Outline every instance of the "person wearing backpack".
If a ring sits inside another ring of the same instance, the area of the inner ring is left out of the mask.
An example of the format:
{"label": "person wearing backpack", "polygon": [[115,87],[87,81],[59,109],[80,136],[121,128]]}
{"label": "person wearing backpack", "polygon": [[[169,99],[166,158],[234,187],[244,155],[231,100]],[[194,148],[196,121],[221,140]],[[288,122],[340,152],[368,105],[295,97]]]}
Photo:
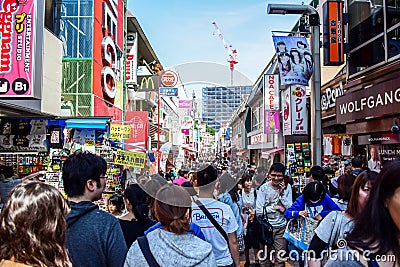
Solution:
{"label": "person wearing backpack", "polygon": [[[266,255],[266,252],[272,249],[275,253],[286,250],[287,242],[283,237],[286,226],[286,220],[283,214],[287,208],[289,208],[292,204],[292,192],[290,184],[286,185],[284,181],[285,167],[282,163],[274,163],[270,168],[266,178],[271,179],[262,185],[261,185],[257,193],[256,206],[256,216],[261,216],[265,210],[267,214],[268,219],[273,228],[273,237],[274,241],[273,245],[264,248],[262,257],[260,257],[260,264],[264,266],[272,266],[271,257],[276,255]],[[282,258],[276,257],[274,267],[282,267],[286,265]]]}

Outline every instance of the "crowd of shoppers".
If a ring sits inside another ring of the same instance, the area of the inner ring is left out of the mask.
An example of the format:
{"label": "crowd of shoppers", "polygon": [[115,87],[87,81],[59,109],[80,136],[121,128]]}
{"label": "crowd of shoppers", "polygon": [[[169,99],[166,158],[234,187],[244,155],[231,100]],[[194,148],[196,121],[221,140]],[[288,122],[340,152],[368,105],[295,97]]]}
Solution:
{"label": "crowd of shoppers", "polygon": [[[55,188],[37,181],[20,181],[13,188],[6,199],[0,218],[0,266],[193,266],[240,266],[240,254],[244,253],[245,266],[285,266],[285,262],[290,260],[292,264],[316,266],[399,266],[400,252],[400,178],[400,160],[384,165],[380,173],[362,169],[357,158],[352,161],[353,170],[335,179],[339,194],[334,196],[329,188],[332,184],[324,175],[322,167],[313,166],[310,181],[299,195],[293,196],[293,184],[282,163],[273,163],[268,171],[263,168],[239,168],[232,165],[219,169],[211,165],[201,165],[196,171],[179,173],[176,178],[168,180],[158,174],[127,186],[122,194],[113,196],[110,200],[110,212],[101,211],[93,202],[100,199],[105,187],[106,162],[100,157],[87,152],[72,154],[63,164],[63,179],[67,200]],[[318,228],[310,230],[304,228],[310,240],[307,252],[287,241],[288,221],[295,218],[310,218],[318,222]],[[263,247],[260,232],[260,221],[264,216],[272,227],[272,243]],[[348,252],[361,253],[369,252],[370,258],[347,258]],[[309,257],[290,258],[292,251],[304,253]],[[251,262],[250,251],[253,250],[255,262]],[[335,250],[337,257],[331,257]],[[327,255],[323,251],[333,252]],[[344,246],[339,241],[346,241]]]}

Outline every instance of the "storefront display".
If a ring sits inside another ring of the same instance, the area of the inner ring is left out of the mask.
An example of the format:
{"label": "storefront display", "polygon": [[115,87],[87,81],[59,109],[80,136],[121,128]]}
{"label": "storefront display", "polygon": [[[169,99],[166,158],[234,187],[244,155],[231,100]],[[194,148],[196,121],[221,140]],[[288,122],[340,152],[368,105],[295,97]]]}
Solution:
{"label": "storefront display", "polygon": [[310,172],[311,164],[311,145],[308,143],[296,143],[292,144],[286,144],[286,158],[287,166],[289,173],[294,181],[295,186],[297,186],[300,192],[306,183],[307,183],[306,178],[306,173]]}

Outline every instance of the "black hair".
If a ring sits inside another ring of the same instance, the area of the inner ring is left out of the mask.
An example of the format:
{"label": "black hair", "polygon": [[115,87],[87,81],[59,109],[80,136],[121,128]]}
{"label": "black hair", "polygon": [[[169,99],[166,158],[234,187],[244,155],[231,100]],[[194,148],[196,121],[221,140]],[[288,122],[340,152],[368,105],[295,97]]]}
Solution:
{"label": "black hair", "polygon": [[362,168],[362,159],[359,157],[356,157],[352,158],[351,162],[351,166],[354,168]]}
{"label": "black hair", "polygon": [[210,165],[207,166],[207,167],[198,171],[197,172],[197,182],[198,186],[203,186],[208,185],[216,181],[217,179],[218,174],[216,169]]}
{"label": "black hair", "polygon": [[123,211],[125,207],[123,197],[121,194],[115,194],[111,196],[108,201],[109,205],[110,203],[113,204],[115,206],[116,206],[118,212],[122,212]]}
{"label": "black hair", "polygon": [[98,187],[100,187],[100,176],[106,174],[107,170],[107,164],[105,160],[101,157],[96,155],[89,152],[79,152],[71,155],[67,158],[63,165],[62,170],[62,177],[64,186],[64,190],[69,197],[83,196],[86,182],[91,179],[96,181]]}
{"label": "black hair", "polygon": [[282,163],[276,162],[277,163],[273,163],[270,168],[269,173],[271,173],[273,171],[280,173],[285,174],[286,169],[284,165]]}
{"label": "black hair", "polygon": [[308,183],[304,188],[302,192],[305,202],[305,203],[309,204],[312,202],[317,202],[323,199],[324,198],[326,193],[323,186],[321,182],[317,181],[313,181],[313,182]]}
{"label": "black hair", "polygon": [[337,181],[338,183],[338,190],[339,198],[345,201],[349,201],[351,196],[353,185],[356,178],[355,176],[348,173],[345,173],[339,177]]}
{"label": "black hair", "polygon": [[379,174],[376,180],[365,207],[362,209],[361,213],[356,216],[354,220],[354,229],[347,235],[346,239],[349,246],[353,248],[359,248],[363,250],[373,250],[375,255],[384,255],[389,252],[394,253],[398,265],[400,258],[400,246],[398,238],[398,233],[399,231],[389,211],[388,202],[394,195],[397,190],[400,186],[400,161],[398,160],[388,162]]}
{"label": "black hair", "polygon": [[301,41],[297,41],[297,45],[300,45],[298,44],[303,45],[306,49],[307,45],[306,43],[305,45],[305,43]]}
{"label": "black hair", "polygon": [[194,188],[192,183],[189,181],[185,181],[187,182],[183,182],[181,186],[188,192],[190,196],[194,196],[198,194],[197,193]]}
{"label": "black hair", "polygon": [[321,181],[321,182],[325,180],[325,173],[322,167],[317,165],[315,165],[310,169],[310,173],[313,179],[317,181]]}
{"label": "black hair", "polygon": [[137,184],[131,184],[126,188],[124,192],[124,196],[129,202],[132,206],[133,212],[135,217],[138,221],[142,221],[147,219],[149,216],[149,207],[147,203],[147,200],[148,196],[144,190]]}
{"label": "black hair", "polygon": [[4,178],[10,178],[14,175],[14,171],[13,167],[9,166],[1,166],[0,172],[4,175]]}

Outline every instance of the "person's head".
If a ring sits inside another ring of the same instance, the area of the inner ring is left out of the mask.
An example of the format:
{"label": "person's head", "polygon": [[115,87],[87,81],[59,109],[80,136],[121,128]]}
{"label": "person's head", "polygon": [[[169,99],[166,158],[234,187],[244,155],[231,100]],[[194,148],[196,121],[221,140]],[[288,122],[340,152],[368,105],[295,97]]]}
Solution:
{"label": "person's head", "polygon": [[373,171],[363,171],[358,175],[353,184],[351,195],[348,205],[347,209],[347,213],[354,217],[363,209],[368,199],[374,184],[378,177],[378,173]]}
{"label": "person's head", "polygon": [[272,183],[272,185],[279,187],[279,184],[283,182],[284,180],[284,175],[286,170],[285,166],[281,163],[277,162],[272,164],[268,173],[268,177],[271,179]]}
{"label": "person's head", "polygon": [[67,228],[65,217],[70,211],[67,201],[57,189],[49,185],[35,181],[36,182],[24,182],[14,187],[10,193],[9,197],[4,206],[0,218],[0,258],[9,260],[13,257],[15,261],[35,266],[72,266],[68,256],[65,244],[66,240],[65,236]]}
{"label": "person's head", "polygon": [[191,201],[190,197],[187,191],[181,187],[176,185],[171,184],[167,184],[160,188],[160,189],[157,193],[156,199],[154,205],[155,214],[156,218],[163,226],[165,230],[178,234],[184,234],[190,230],[190,225],[189,225]]}
{"label": "person's head", "polygon": [[353,185],[356,177],[355,176],[348,173],[345,173],[339,177],[337,181],[338,185],[338,190],[339,198],[345,201],[349,201],[351,196],[352,190]]}
{"label": "person's head", "polygon": [[376,161],[380,161],[380,158],[379,151],[378,147],[374,146],[370,146],[370,156],[372,160]]}
{"label": "person's head", "polygon": [[8,180],[9,180],[9,178],[13,177],[14,173],[14,171],[13,167],[9,166],[1,166],[0,171],[2,175],[3,173],[4,178]]}
{"label": "person's head", "polygon": [[201,167],[197,172],[197,176],[196,174],[197,179],[194,183],[194,186],[199,188],[200,191],[211,192],[214,190],[218,175],[217,170],[210,165],[207,166],[203,167]]}
{"label": "person's head", "polygon": [[351,160],[351,165],[352,169],[361,169],[362,167],[362,159],[359,157],[353,157]]}
{"label": "person's head", "polygon": [[322,167],[317,165],[314,165],[310,170],[310,181],[321,181],[321,182],[325,180],[325,173]]}
{"label": "person's head", "polygon": [[321,182],[317,181],[312,181],[314,182],[309,182],[304,188],[302,192],[304,199],[307,204],[314,204],[322,200],[325,196],[325,191]]}
{"label": "person's head", "polygon": [[277,46],[277,52],[280,53],[278,52],[283,52],[287,51],[286,46],[286,45],[283,41],[279,41],[281,42],[278,42],[276,46]]}
{"label": "person's head", "polygon": [[301,62],[301,55],[299,51],[295,49],[291,49],[290,52],[290,56],[292,60],[293,63],[297,64]]}
{"label": "person's head", "polygon": [[181,177],[185,177],[186,179],[188,171],[180,169],[178,172],[178,176]]}
{"label": "person's head", "polygon": [[[252,181],[253,179],[251,174],[245,174],[247,173],[243,174],[241,178],[239,183],[240,183],[243,189],[250,189],[252,184]],[[258,175],[263,175],[261,174],[255,174]]]}
{"label": "person's head", "polygon": [[113,194],[108,200],[108,209],[111,214],[116,215],[120,215],[123,211],[125,207],[124,203],[123,196],[119,194]]}
{"label": "person's head", "polygon": [[281,52],[283,53],[280,53],[278,57],[278,61],[283,64],[285,64],[289,61],[290,57],[289,53],[285,52]]}
{"label": "person's head", "polygon": [[307,45],[302,41],[298,41],[297,43],[297,47],[300,49],[306,49],[307,47]]}
{"label": "person's head", "polygon": [[84,196],[92,201],[99,200],[102,196],[106,183],[106,179],[105,175],[107,170],[107,162],[101,157],[88,152],[79,152],[69,156],[63,165],[62,172],[62,177],[65,191],[69,198],[74,197]]}
{"label": "person's head", "polygon": [[131,184],[125,189],[124,194],[126,207],[129,212],[132,212],[135,217],[138,221],[142,221],[147,219],[149,216],[149,208],[147,204],[147,200],[148,196],[144,190],[143,190],[139,184]]}
{"label": "person's head", "polygon": [[303,56],[306,61],[306,63],[307,61],[309,65],[312,66],[314,61],[313,62],[313,57],[311,53],[307,51],[304,51]]}
{"label": "person's head", "polygon": [[346,238],[350,246],[354,247],[358,247],[365,250],[373,248],[375,255],[384,255],[389,251],[395,254],[397,263],[399,265],[400,257],[400,247],[399,243],[400,225],[400,161],[396,160],[386,164],[382,171],[378,175],[365,207],[361,211],[359,215],[355,217],[353,230]]}

